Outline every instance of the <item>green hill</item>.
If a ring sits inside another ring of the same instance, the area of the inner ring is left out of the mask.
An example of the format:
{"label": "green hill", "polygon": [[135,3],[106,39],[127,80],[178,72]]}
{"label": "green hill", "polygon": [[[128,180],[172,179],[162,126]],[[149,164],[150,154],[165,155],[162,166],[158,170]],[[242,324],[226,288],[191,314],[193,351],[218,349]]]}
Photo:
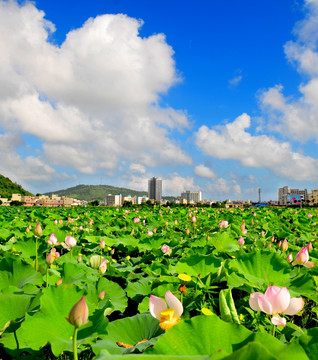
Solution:
{"label": "green hill", "polygon": [[136,196],[141,196],[146,195],[147,197],[147,192],[131,190],[131,189],[115,187],[108,185],[81,185],[83,184],[77,186],[66,189],[50,192],[43,194],[50,196],[51,194],[55,194],[59,196],[65,196],[73,198],[80,200],[90,201],[94,200],[98,200],[103,201],[108,194],[122,194],[122,196],[129,196],[127,195]]}
{"label": "green hill", "polygon": [[34,195],[29,192],[23,189],[22,186],[12,182],[9,178],[5,177],[2,175],[0,175],[0,197],[2,198],[6,198],[11,199],[12,194],[30,195]]}

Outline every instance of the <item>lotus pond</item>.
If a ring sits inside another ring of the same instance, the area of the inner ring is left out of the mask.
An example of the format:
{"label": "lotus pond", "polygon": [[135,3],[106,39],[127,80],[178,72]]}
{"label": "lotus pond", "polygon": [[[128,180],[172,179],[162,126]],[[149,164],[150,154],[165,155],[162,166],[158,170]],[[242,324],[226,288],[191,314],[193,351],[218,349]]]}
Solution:
{"label": "lotus pond", "polygon": [[230,209],[170,207],[155,206],[150,208],[42,208],[0,207],[0,359],[49,359],[155,359],[237,359],[318,359],[317,291],[318,277],[318,211],[313,208],[292,209],[288,208]]}

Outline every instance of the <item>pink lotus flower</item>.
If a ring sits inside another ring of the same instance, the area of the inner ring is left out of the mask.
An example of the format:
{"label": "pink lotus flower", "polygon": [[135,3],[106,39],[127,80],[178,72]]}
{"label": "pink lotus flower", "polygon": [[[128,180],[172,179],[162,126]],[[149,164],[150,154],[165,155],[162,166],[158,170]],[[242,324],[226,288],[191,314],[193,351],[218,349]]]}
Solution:
{"label": "pink lotus flower", "polygon": [[243,221],[243,222],[240,228],[241,228],[241,230],[243,234],[247,234],[247,230],[245,228],[245,221]]}
{"label": "pink lotus flower", "polygon": [[55,226],[56,225],[57,225],[58,222],[56,218],[54,221]]}
{"label": "pink lotus flower", "polygon": [[245,241],[243,237],[240,237],[238,240],[238,244],[242,246],[245,244]]}
{"label": "pink lotus flower", "polygon": [[152,231],[148,231],[147,234],[148,236],[152,236],[153,234],[153,232]]}
{"label": "pink lotus flower", "polygon": [[300,312],[303,308],[305,303],[302,298],[291,298],[288,289],[285,287],[281,288],[277,286],[269,286],[264,294],[257,292],[250,294],[249,304],[251,308],[255,311],[261,311],[267,314],[272,315],[271,321],[274,325],[285,326],[286,324],[286,319],[279,316],[278,314],[281,313],[288,315],[294,315]]}
{"label": "pink lotus flower", "polygon": [[99,270],[100,274],[104,274],[106,272],[107,268],[107,261],[105,258],[101,263],[99,267]]}
{"label": "pink lotus flower", "polygon": [[172,251],[172,249],[167,245],[163,245],[161,248],[161,250],[164,254],[169,255],[171,255]]}
{"label": "pink lotus flower", "polygon": [[139,223],[140,222],[140,218],[139,217],[135,217],[134,219],[134,223]]}
{"label": "pink lotus flower", "polygon": [[178,323],[183,312],[183,307],[180,301],[173,295],[171,291],[167,291],[165,294],[166,303],[163,299],[153,295],[150,295],[149,304],[149,310],[152,316],[159,320],[159,325],[162,329],[167,330],[174,326]]}
{"label": "pink lotus flower", "polygon": [[59,245],[58,241],[57,243],[57,238],[55,234],[53,233],[52,232],[48,240],[47,241],[48,244],[52,246]]}
{"label": "pink lotus flower", "polygon": [[294,262],[292,262],[292,264],[293,266],[298,265],[302,265],[308,268],[312,268],[316,264],[310,261],[309,260],[309,255],[307,247],[303,247],[297,254]]}
{"label": "pink lotus flower", "polygon": [[310,213],[308,213],[308,217],[311,218],[314,216]]}
{"label": "pink lotus flower", "polygon": [[56,259],[59,257],[60,257],[60,253],[57,252],[55,248],[52,248],[48,255],[47,255],[46,259],[46,263],[49,265],[51,265],[54,261]]}
{"label": "pink lotus flower", "polygon": [[66,236],[65,240],[65,244],[70,248],[75,247],[76,245],[76,239],[74,237],[70,236]]}
{"label": "pink lotus flower", "polygon": [[229,226],[228,221],[224,220],[222,220],[218,225],[218,226],[220,229],[227,228]]}
{"label": "pink lotus flower", "polygon": [[78,328],[87,323],[88,323],[88,307],[85,300],[85,296],[83,296],[73,307],[70,312],[68,318],[66,318],[67,321],[76,328]]}
{"label": "pink lotus flower", "polygon": [[194,214],[191,218],[191,222],[195,223],[196,222],[196,218]]}

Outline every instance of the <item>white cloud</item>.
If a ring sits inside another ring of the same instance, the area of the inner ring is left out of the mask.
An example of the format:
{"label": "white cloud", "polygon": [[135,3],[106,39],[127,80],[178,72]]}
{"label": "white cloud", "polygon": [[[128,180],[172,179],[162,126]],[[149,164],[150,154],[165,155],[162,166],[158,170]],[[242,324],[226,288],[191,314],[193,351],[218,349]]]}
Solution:
{"label": "white cloud", "polygon": [[318,0],[308,0],[304,3],[307,9],[307,15],[304,20],[298,23],[295,28],[296,41],[290,41],[285,46],[285,52],[288,60],[296,65],[298,71],[306,76],[307,82],[300,85],[299,88],[300,95],[298,98],[284,97],[282,86],[276,86],[264,91],[260,97],[261,105],[269,117],[271,129],[280,132],[286,136],[290,136],[302,142],[313,139],[318,143],[318,40]]}
{"label": "white cloud", "polygon": [[229,80],[229,84],[231,87],[235,87],[238,86],[238,85],[241,81],[243,78],[243,76],[242,75],[238,75]]}
{"label": "white cloud", "polygon": [[219,177],[212,183],[208,183],[206,186],[206,190],[210,193],[212,198],[216,199],[217,198],[223,198],[221,199],[229,198],[233,196],[237,198],[239,197],[241,193],[241,189],[240,185],[236,183],[237,182],[233,180],[229,181],[223,178]]}
{"label": "white cloud", "polygon": [[143,174],[147,173],[146,172],[146,170],[144,166],[140,164],[135,163],[131,163],[129,168],[131,172]]}
{"label": "white cloud", "polygon": [[98,171],[113,171],[121,160],[135,163],[137,158],[139,165],[152,167],[160,165],[191,164],[193,160],[170,137],[170,132],[174,130],[181,131],[189,126],[186,112],[158,105],[161,95],[178,82],[172,48],[168,45],[163,34],[158,34],[148,37],[141,38],[138,32],[142,22],[124,15],[104,15],[89,19],[83,26],[68,33],[65,42],[59,47],[47,40],[56,30],[52,23],[44,19],[45,14],[29,2],[20,7],[15,1],[0,1],[0,84],[0,125],[5,134],[14,133],[31,134],[43,142],[43,151],[38,157],[49,166],[71,166],[80,173],[92,174]]}
{"label": "white cloud", "polygon": [[235,121],[224,126],[219,126],[219,132],[202,125],[196,135],[196,140],[197,146],[206,154],[221,159],[231,159],[240,161],[245,166],[258,168],[263,167],[267,168],[277,175],[296,180],[315,180],[318,175],[318,160],[292,151],[290,144],[286,142],[280,142],[274,138],[265,135],[253,136],[245,130],[250,127],[250,117],[246,114],[242,114]]}
{"label": "white cloud", "polygon": [[200,187],[194,184],[194,178],[192,177],[183,177],[176,173],[175,173],[166,178],[163,178],[163,194],[165,195],[180,196],[182,192],[187,191],[185,190],[196,191],[200,191]]}
{"label": "white cloud", "polygon": [[198,176],[205,178],[212,178],[212,179],[216,177],[217,175],[209,168],[202,164],[195,166],[194,173]]}

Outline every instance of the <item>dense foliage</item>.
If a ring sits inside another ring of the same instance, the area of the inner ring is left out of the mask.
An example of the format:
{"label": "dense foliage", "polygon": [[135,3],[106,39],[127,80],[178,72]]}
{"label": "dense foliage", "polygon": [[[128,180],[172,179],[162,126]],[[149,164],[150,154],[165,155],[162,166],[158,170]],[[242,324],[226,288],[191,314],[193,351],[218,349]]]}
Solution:
{"label": "dense foliage", "polygon": [[[78,328],[78,352],[81,359],[117,359],[122,358],[149,359],[317,359],[318,339],[317,314],[317,294],[318,272],[316,264],[318,259],[317,240],[317,210],[308,209],[267,208],[251,209],[173,208],[156,206],[152,208],[119,209],[111,208],[0,208],[0,295],[1,299],[0,326],[0,358],[4,359],[19,356],[31,359],[72,359],[73,330]],[[304,307],[295,315],[279,314],[287,320],[286,326],[273,325],[271,312],[253,310],[250,305],[251,294],[264,294],[269,285],[275,290],[287,288],[291,298],[304,299]],[[159,325],[159,321],[149,313],[149,299],[164,298],[168,291],[183,302],[181,321],[165,332]],[[88,319],[76,320],[74,305],[85,301],[88,308]],[[303,248],[311,259],[295,257]]]}
{"label": "dense foliage", "polygon": [[0,198],[6,198],[11,199],[12,194],[31,195],[33,195],[31,193],[25,190],[19,185],[15,183],[12,182],[9,178],[5,177],[2,175],[0,175]]}

